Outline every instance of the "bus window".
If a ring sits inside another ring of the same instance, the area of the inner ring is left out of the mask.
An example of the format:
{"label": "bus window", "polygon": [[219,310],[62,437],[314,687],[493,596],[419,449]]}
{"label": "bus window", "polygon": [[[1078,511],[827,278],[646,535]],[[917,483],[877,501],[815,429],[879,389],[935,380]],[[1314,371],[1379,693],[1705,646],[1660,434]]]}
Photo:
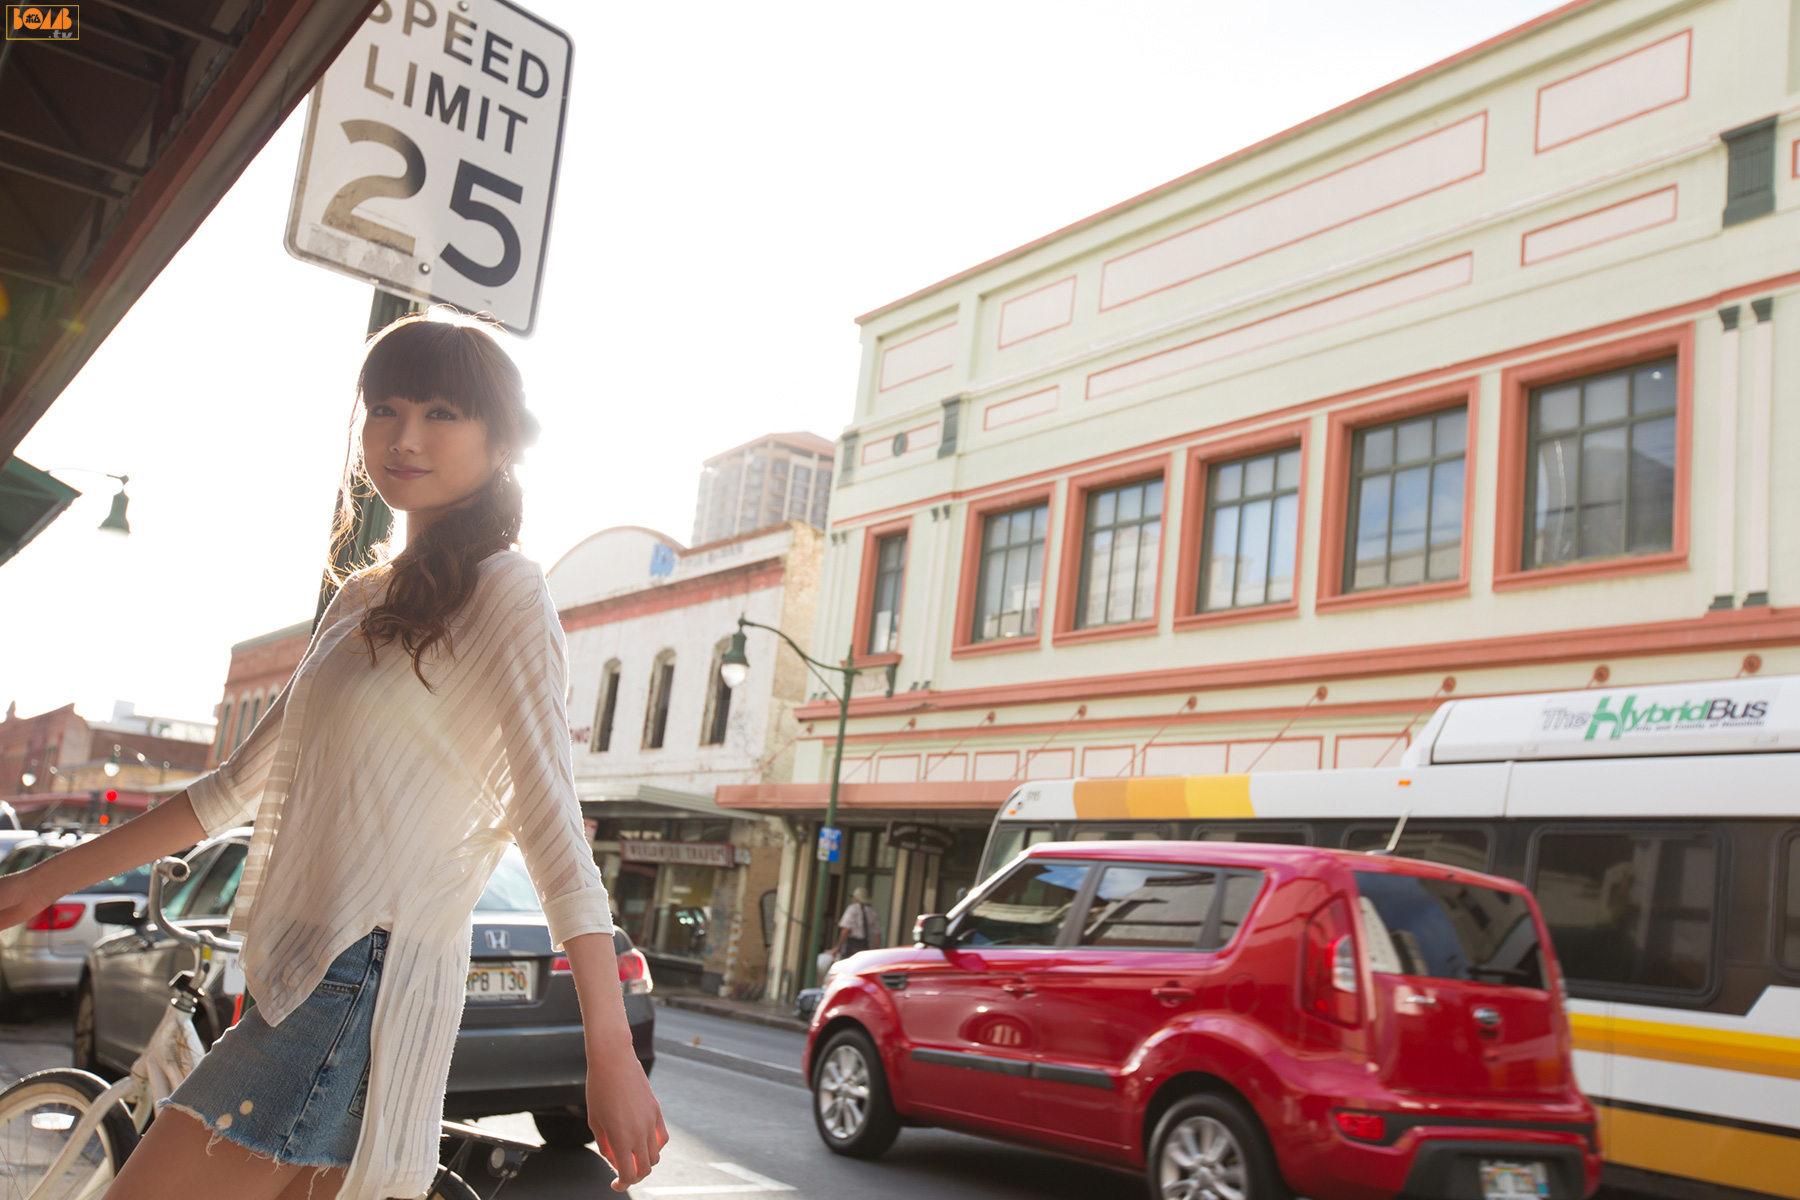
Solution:
{"label": "bus window", "polygon": [[[1478,828],[1430,829],[1409,825],[1403,833],[1396,852],[1398,856],[1429,861],[1480,872],[1488,872],[1490,859],[1490,837],[1487,830]],[[1350,829],[1345,841],[1345,848],[1355,851],[1374,851],[1384,849],[1392,835],[1392,826],[1368,826]]]}
{"label": "bus window", "polygon": [[1124,828],[1096,828],[1090,827],[1078,829],[1071,840],[1080,842],[1099,841],[1158,841],[1165,840],[1167,836],[1166,831],[1160,826],[1149,827],[1137,826]]}
{"label": "bus window", "polygon": [[984,878],[1006,865],[1024,849],[1037,844],[1053,840],[1053,830],[1046,826],[1037,826],[1000,824],[994,833],[992,850],[983,873]]}
{"label": "bus window", "polygon": [[1195,825],[1190,840],[1217,842],[1235,842],[1288,845],[1309,845],[1311,840],[1306,827],[1291,825],[1224,826],[1205,823]]}
{"label": "bus window", "polygon": [[1573,981],[1690,991],[1702,991],[1709,982],[1717,903],[1718,851],[1714,838],[1706,834],[1546,831],[1539,839],[1533,888],[1566,975]]}
{"label": "bus window", "polygon": [[1786,844],[1784,887],[1785,891],[1779,952],[1781,964],[1791,969],[1800,970],[1800,835],[1790,836]]}

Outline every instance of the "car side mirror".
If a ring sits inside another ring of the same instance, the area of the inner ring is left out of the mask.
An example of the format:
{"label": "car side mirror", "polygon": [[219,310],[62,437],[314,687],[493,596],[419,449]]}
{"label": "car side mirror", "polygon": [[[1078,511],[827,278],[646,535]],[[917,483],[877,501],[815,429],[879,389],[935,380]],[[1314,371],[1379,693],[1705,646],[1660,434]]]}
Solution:
{"label": "car side mirror", "polygon": [[93,913],[95,921],[102,925],[109,925],[140,929],[146,924],[145,915],[138,907],[139,902],[131,899],[104,901],[95,904]]}
{"label": "car side mirror", "polygon": [[922,945],[946,950],[951,947],[948,918],[940,914],[920,915],[915,925],[914,940]]}

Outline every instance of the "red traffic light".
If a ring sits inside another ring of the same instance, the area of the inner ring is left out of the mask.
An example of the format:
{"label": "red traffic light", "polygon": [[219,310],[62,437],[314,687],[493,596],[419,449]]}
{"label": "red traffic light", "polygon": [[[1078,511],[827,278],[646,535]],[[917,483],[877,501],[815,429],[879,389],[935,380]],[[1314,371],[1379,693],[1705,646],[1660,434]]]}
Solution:
{"label": "red traffic light", "polygon": [[107,789],[104,794],[104,797],[107,802],[116,802],[118,798],[118,793],[116,789]]}

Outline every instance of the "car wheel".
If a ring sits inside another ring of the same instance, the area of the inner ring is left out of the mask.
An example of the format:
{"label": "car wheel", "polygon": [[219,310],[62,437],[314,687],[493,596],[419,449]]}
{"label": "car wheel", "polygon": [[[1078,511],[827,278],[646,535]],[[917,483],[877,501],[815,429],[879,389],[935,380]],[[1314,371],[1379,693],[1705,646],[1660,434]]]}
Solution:
{"label": "car wheel", "polygon": [[1272,1151],[1257,1119],[1242,1103],[1220,1094],[1202,1093],[1179,1100],[1163,1115],[1154,1132],[1148,1164],[1148,1183],[1150,1200],[1291,1200],[1292,1195],[1276,1167]]}
{"label": "car wheel", "polygon": [[819,1053],[812,1083],[815,1124],[823,1141],[832,1152],[856,1158],[875,1158],[887,1150],[898,1135],[901,1123],[894,1109],[879,1056],[871,1040],[859,1029],[846,1029],[833,1036]]}
{"label": "car wheel", "polygon": [[585,1113],[553,1112],[533,1112],[533,1121],[547,1148],[580,1148],[595,1140]]}
{"label": "car wheel", "polygon": [[95,1003],[92,979],[84,976],[78,988],[73,1023],[72,1054],[74,1068],[101,1075],[101,1069],[97,1055],[95,1031]]}

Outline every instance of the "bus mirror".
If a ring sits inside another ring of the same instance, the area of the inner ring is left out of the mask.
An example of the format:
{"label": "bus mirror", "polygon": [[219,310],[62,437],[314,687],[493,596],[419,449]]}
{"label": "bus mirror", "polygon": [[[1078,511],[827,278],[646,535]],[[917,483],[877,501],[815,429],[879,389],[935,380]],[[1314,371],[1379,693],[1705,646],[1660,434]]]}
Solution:
{"label": "bus mirror", "polygon": [[948,918],[940,914],[921,915],[916,922],[914,934],[915,941],[920,944],[941,949],[949,949],[950,939],[948,933]]}

